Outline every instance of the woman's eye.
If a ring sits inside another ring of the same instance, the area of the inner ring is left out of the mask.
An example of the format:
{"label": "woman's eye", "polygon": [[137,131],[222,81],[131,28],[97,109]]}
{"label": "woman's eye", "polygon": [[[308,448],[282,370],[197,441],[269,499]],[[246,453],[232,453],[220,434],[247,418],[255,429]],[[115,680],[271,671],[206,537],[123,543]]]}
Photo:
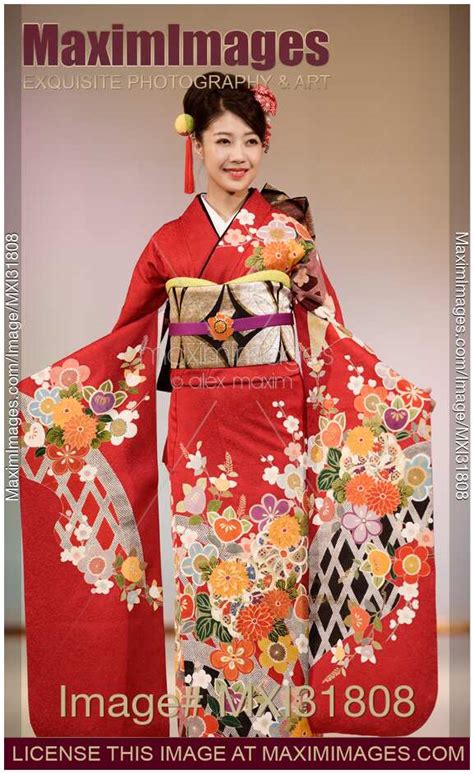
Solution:
{"label": "woman's eye", "polygon": [[[229,143],[229,140],[225,138],[218,139],[217,144]],[[252,144],[258,144],[258,140],[257,140],[254,138],[253,138],[246,141]]]}

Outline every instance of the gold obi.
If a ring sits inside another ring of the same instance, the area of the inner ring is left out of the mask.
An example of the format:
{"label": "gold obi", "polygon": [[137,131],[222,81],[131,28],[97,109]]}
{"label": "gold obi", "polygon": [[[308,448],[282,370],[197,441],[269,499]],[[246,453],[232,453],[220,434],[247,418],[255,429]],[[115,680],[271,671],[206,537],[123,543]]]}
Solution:
{"label": "gold obi", "polygon": [[296,359],[296,341],[292,315],[292,294],[288,275],[278,270],[264,270],[239,277],[223,284],[219,284],[199,278],[181,277],[170,279],[166,284],[170,305],[170,368],[202,368],[243,366],[267,364]]}

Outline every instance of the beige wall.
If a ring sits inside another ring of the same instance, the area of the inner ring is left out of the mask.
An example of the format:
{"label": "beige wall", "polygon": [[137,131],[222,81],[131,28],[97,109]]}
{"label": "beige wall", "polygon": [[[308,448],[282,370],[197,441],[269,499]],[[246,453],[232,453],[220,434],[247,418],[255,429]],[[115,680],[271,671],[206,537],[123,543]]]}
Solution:
{"label": "beige wall", "polygon": [[[381,358],[420,386],[432,386],[437,405],[433,421],[433,440],[439,612],[448,614],[448,382],[449,96],[449,23],[447,6],[56,6],[22,6],[23,22],[57,22],[65,29],[106,29],[115,21],[133,29],[163,29],[172,21],[190,29],[325,29],[330,35],[330,61],[320,72],[330,76],[325,90],[278,89],[279,75],[314,74],[318,67],[274,68],[271,83],[280,108],[273,124],[272,145],[256,185],[267,181],[293,195],[308,195],[313,212],[321,257],[340,297],[347,325],[376,350]],[[106,333],[116,321],[136,259],[153,231],[182,212],[192,198],[183,193],[184,140],[174,133],[173,120],[180,111],[183,90],[22,90],[23,297],[23,373],[30,374]],[[27,74],[65,73],[66,68],[35,68]],[[162,467],[162,514],[166,514],[167,489]],[[160,396],[159,414],[165,424],[167,399]],[[205,190],[204,173],[196,174],[197,190]],[[257,72],[245,68],[235,70],[255,76]],[[204,70],[187,68],[184,72],[194,75]]]}

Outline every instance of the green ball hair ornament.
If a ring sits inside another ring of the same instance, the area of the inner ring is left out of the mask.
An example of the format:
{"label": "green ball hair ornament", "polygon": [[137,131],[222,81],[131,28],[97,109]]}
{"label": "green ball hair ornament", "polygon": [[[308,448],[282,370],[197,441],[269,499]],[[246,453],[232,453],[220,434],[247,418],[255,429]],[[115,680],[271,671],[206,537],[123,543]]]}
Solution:
{"label": "green ball hair ornament", "polygon": [[182,136],[190,135],[194,128],[194,119],[190,114],[182,113],[176,118],[175,123],[175,129],[178,134]]}

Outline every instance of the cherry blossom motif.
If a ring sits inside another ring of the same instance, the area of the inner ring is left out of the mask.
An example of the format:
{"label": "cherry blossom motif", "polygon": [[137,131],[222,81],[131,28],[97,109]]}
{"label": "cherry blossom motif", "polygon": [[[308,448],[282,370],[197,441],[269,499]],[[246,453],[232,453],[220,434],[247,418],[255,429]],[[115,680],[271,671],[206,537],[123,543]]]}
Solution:
{"label": "cherry blossom motif", "polygon": [[408,605],[396,611],[398,619],[398,624],[411,624],[416,614],[412,608],[408,606]]}
{"label": "cherry blossom motif", "polygon": [[[86,544],[84,556],[77,564],[78,568],[84,575],[84,579],[86,583],[93,585],[99,580],[105,579],[109,579],[113,572],[113,563],[115,559],[115,551],[111,549],[104,550],[96,540],[91,540]],[[99,593],[108,593],[103,591]]]}
{"label": "cherry blossom motif", "polygon": [[95,581],[94,588],[90,592],[97,594],[108,594],[111,589],[113,588],[114,584],[113,582],[107,579],[100,579]]}
{"label": "cherry blossom motif", "polygon": [[283,489],[285,496],[290,498],[297,497],[302,498],[304,490],[306,473],[304,468],[290,463],[284,467],[284,471],[277,476],[277,483],[280,488]]}
{"label": "cherry blossom motif", "polygon": [[303,287],[309,280],[309,275],[306,266],[300,266],[296,272],[292,275],[292,280],[299,288]]}
{"label": "cherry blossom motif", "polygon": [[139,413],[135,410],[131,411],[126,409],[120,412],[116,409],[112,409],[107,413],[111,416],[112,420],[109,426],[109,429],[111,433],[111,443],[114,445],[120,445],[125,438],[133,438],[137,433],[138,429],[136,424],[132,420],[139,418]]}
{"label": "cherry blossom motif", "polygon": [[433,547],[434,543],[434,538],[433,531],[428,528],[425,528],[417,534],[416,539],[419,545],[423,545],[427,547]]}
{"label": "cherry blossom motif", "polygon": [[393,390],[395,387],[400,377],[400,374],[392,368],[380,361],[378,361],[375,366],[375,371],[378,376],[382,379],[383,386],[388,390]]}
{"label": "cherry blossom motif", "polygon": [[54,408],[60,401],[60,388],[56,387],[52,389],[41,387],[35,391],[34,398],[28,405],[28,412],[31,417],[39,419],[42,424],[49,426],[53,424],[53,414]]}
{"label": "cherry blossom motif", "polygon": [[277,499],[273,494],[269,493],[263,496],[260,504],[252,505],[249,511],[249,515],[252,520],[258,524],[263,525],[275,517],[286,515],[290,510],[290,503],[285,499]]}
{"label": "cherry blossom motif", "polygon": [[92,532],[92,527],[88,523],[86,517],[83,517],[83,521],[79,525],[74,531],[74,534],[79,541],[86,541],[90,536]]}
{"label": "cherry blossom motif", "polygon": [[231,246],[236,247],[248,240],[246,236],[240,229],[234,228],[236,229],[229,229],[226,233],[224,237],[224,242]]}
{"label": "cherry blossom motif", "polygon": [[414,385],[406,379],[399,379],[397,385],[397,390],[401,395],[404,404],[410,407],[420,408],[423,406],[425,398],[424,394],[424,390]]}
{"label": "cherry blossom motif", "polygon": [[52,467],[54,475],[62,475],[68,472],[77,473],[81,470],[85,463],[84,457],[89,451],[89,447],[84,447],[80,449],[73,448],[66,443],[61,447],[51,444],[46,449],[46,453],[47,457],[53,460]]}
{"label": "cherry blossom motif", "polygon": [[393,565],[394,573],[399,577],[393,581],[396,585],[400,585],[404,582],[411,583],[416,583],[419,577],[425,577],[430,574],[431,570],[428,560],[429,554],[428,548],[424,545],[405,544],[396,549]]}
{"label": "cherry blossom motif", "polygon": [[91,481],[95,479],[97,472],[98,468],[89,464],[85,464],[81,469],[79,473],[79,479],[83,482]]}
{"label": "cherry blossom motif", "polygon": [[269,244],[273,242],[284,242],[295,238],[296,234],[294,228],[280,221],[274,219],[269,224],[258,229],[257,235],[265,244]]}
{"label": "cherry blossom motif", "polygon": [[418,583],[409,583],[405,582],[398,588],[400,596],[404,598],[407,602],[411,601],[415,599],[419,596],[419,588]]}
{"label": "cherry blossom motif", "polygon": [[61,562],[71,561],[74,566],[77,566],[80,560],[84,558],[85,552],[85,546],[72,546],[68,549],[65,549],[61,552],[60,557]]}
{"label": "cherry blossom motif", "polygon": [[290,415],[284,420],[283,425],[287,431],[287,432],[291,434],[295,432],[299,429],[299,419],[291,415]]}
{"label": "cherry blossom motif", "polygon": [[63,389],[67,389],[72,385],[77,385],[81,386],[86,383],[91,373],[90,368],[85,365],[80,365],[76,358],[67,358],[60,366],[56,366],[51,368],[50,376],[52,385],[57,386]]}
{"label": "cherry blossom motif", "polygon": [[235,220],[244,226],[253,226],[255,219],[255,214],[251,212],[245,208],[242,208],[238,213],[235,218]]}
{"label": "cherry blossom motif", "polygon": [[346,511],[341,521],[342,525],[351,531],[354,542],[360,545],[366,541],[369,536],[374,536],[380,534],[382,530],[382,526],[380,518],[377,514],[369,510],[366,505],[355,505]]}
{"label": "cherry blossom motif", "polygon": [[287,457],[288,455],[290,462],[294,462],[300,458],[302,454],[302,448],[300,443],[290,442],[286,448],[285,446],[284,452]]}

